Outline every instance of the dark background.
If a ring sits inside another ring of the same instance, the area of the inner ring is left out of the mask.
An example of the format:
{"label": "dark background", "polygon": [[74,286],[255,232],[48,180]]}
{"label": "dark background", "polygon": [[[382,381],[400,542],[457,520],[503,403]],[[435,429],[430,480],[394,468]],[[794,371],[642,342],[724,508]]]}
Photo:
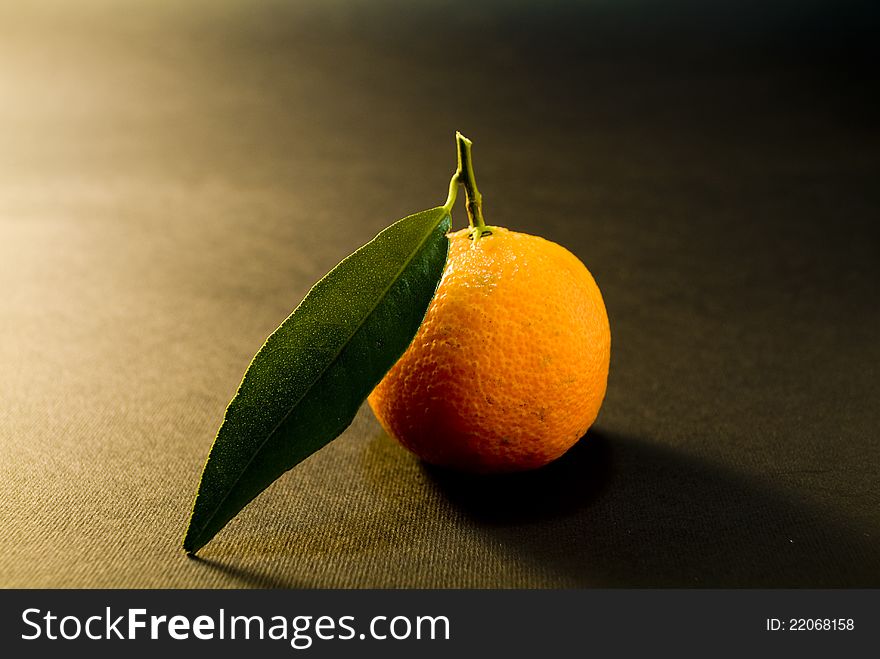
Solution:
{"label": "dark background", "polygon": [[[302,586],[309,587],[880,586],[880,444],[878,440],[878,222],[880,211],[876,13],[869,2],[358,2],[89,2],[0,6],[0,480],[0,585],[29,587]],[[594,429],[556,465],[521,477],[472,479],[424,467],[384,434],[366,407],[346,434],[269,488],[192,561],[178,549],[201,468],[224,409],[253,353],[322,273],[400,216],[443,202],[454,165],[454,130],[471,137],[487,221],[559,241],[585,261],[603,290],[612,326],[612,362],[607,399]]]}

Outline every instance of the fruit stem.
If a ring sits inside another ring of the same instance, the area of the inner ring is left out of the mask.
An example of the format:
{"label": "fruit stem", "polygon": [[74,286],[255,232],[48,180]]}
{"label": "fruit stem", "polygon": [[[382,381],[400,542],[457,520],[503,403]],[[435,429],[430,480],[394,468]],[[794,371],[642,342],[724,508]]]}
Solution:
{"label": "fruit stem", "polygon": [[482,196],[477,187],[473,168],[471,148],[473,142],[457,131],[456,138],[458,158],[458,165],[455,177],[464,187],[466,196],[466,208],[470,226],[475,235],[475,239],[480,237],[485,233],[489,233],[482,214]]}

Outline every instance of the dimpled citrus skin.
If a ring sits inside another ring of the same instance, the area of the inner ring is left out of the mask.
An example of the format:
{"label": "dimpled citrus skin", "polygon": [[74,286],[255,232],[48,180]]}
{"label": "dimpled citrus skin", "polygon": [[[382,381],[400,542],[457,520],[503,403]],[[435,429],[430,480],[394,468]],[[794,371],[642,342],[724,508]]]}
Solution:
{"label": "dimpled citrus skin", "polygon": [[474,472],[504,472],[536,469],[559,457],[581,438],[596,418],[605,395],[610,356],[610,330],[604,302],[595,281],[581,261],[560,245],[534,236],[492,226],[492,234],[472,242],[467,229],[450,234],[449,255],[442,279],[412,344],[370,395],[368,401],[385,431],[427,463]]}

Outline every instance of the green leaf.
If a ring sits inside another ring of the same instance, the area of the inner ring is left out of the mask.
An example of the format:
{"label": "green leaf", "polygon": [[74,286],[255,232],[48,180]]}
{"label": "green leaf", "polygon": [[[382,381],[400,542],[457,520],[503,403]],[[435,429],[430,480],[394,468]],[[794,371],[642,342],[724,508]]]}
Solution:
{"label": "green leaf", "polygon": [[191,554],[209,542],[239,511],[281,475],[341,434],[351,423],[360,405],[409,345],[423,319],[441,277],[448,250],[447,232],[451,222],[448,207],[438,207],[400,219],[344,260],[319,281],[256,354],[227,410],[205,466],[182,547]]}

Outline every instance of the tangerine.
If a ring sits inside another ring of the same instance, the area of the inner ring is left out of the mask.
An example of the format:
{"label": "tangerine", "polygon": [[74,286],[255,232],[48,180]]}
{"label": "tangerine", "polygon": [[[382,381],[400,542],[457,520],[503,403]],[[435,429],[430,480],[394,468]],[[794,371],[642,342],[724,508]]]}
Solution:
{"label": "tangerine", "polygon": [[450,234],[447,262],[438,289],[410,346],[368,397],[371,408],[386,432],[423,460],[431,464],[482,473],[522,471],[540,467],[560,457],[583,436],[595,420],[605,396],[610,358],[610,329],[605,305],[597,284],[583,263],[564,247],[543,238],[485,224],[482,215],[482,198],[476,187],[471,161],[471,142],[458,133],[459,166],[451,186],[447,207],[452,207],[458,182],[464,184],[471,227]]}
{"label": "tangerine", "polygon": [[558,244],[530,235],[492,226],[491,233],[476,240],[468,228],[451,234],[449,255],[443,277],[412,344],[367,399],[385,431],[427,463],[476,472],[521,471],[540,467],[561,456],[584,435],[596,418],[605,395],[610,357],[610,329],[604,302],[592,275],[576,256]]}

